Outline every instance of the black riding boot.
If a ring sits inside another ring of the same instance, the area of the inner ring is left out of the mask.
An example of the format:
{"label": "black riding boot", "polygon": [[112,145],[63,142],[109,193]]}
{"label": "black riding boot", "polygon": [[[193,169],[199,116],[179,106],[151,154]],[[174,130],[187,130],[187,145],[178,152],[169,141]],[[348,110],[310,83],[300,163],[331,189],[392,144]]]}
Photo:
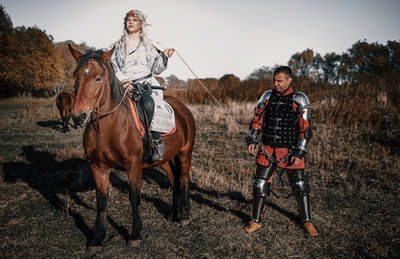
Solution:
{"label": "black riding boot", "polygon": [[152,157],[152,161],[161,161],[163,158],[165,148],[165,144],[162,141],[160,132],[157,132],[151,131],[153,139],[154,145],[154,147]]}

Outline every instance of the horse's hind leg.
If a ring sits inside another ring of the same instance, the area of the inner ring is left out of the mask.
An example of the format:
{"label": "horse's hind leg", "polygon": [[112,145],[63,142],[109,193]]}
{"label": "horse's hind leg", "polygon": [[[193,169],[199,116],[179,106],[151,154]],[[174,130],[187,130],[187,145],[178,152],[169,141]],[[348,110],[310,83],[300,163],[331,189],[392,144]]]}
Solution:
{"label": "horse's hind leg", "polygon": [[141,162],[140,160],[128,169],[128,175],[130,187],[129,188],[129,195],[131,206],[132,206],[133,214],[132,233],[130,237],[127,245],[131,248],[136,248],[140,247],[142,238],[140,234],[142,227],[142,223],[140,215],[141,191],[141,187],[142,173]]}
{"label": "horse's hind leg", "polygon": [[109,169],[100,169],[95,166],[91,164],[91,169],[94,179],[96,187],[97,209],[97,213],[95,231],[94,239],[90,242],[89,247],[90,250],[99,251],[102,247],[102,243],[105,237],[106,233],[106,222],[107,202],[109,195],[110,190]]}
{"label": "horse's hind leg", "polygon": [[174,194],[173,195],[173,203],[171,215],[170,214],[169,219],[176,221],[178,220],[178,211],[177,201],[176,197],[175,190],[174,186],[176,185],[174,181],[174,174],[172,170],[174,167],[174,165],[172,161],[169,161],[169,163],[164,163],[164,164],[160,166],[166,173],[170,184],[173,189]]}
{"label": "horse's hind leg", "polygon": [[171,168],[173,167],[173,163],[171,166],[171,160],[169,163],[165,163],[160,166],[166,173],[168,178],[168,180],[171,185],[172,188],[174,185],[174,178],[173,173]]}
{"label": "horse's hind leg", "polygon": [[173,216],[175,220],[179,220],[182,225],[186,225],[190,223],[190,209],[189,186],[189,173],[191,165],[191,154],[186,154],[183,152],[174,158],[174,164],[173,171],[174,177],[173,200]]}

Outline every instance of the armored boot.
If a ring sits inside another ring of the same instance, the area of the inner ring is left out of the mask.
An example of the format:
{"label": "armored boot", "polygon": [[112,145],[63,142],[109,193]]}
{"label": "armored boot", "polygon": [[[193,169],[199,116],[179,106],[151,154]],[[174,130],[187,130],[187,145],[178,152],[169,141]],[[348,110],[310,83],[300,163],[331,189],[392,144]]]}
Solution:
{"label": "armored boot", "polygon": [[268,181],[272,175],[274,170],[275,170],[276,164],[272,163],[267,167],[259,165],[258,164],[256,174],[254,178],[253,191],[253,198],[252,219],[247,227],[245,227],[245,231],[251,233],[261,228],[262,227],[261,220],[262,214],[265,209],[265,200],[269,194],[270,190],[270,184]]}
{"label": "armored boot", "polygon": [[[245,231],[250,233],[254,232],[262,227],[261,218],[263,213],[265,209],[265,199],[267,195],[267,193],[262,194],[258,193],[258,190],[254,189],[253,194],[252,220],[248,223],[250,224],[245,227]],[[269,185],[271,185],[264,179],[255,179],[254,182],[254,186],[258,185],[259,186],[264,186],[259,188],[269,189]]]}
{"label": "armored boot", "polygon": [[160,132],[156,132],[152,131],[152,135],[154,144],[154,148],[152,154],[151,160],[154,161],[161,161],[163,158],[165,148],[165,144],[162,141]]}
{"label": "armored boot", "polygon": [[302,197],[297,197],[296,196],[299,209],[301,219],[302,219],[304,231],[305,230],[309,236],[318,236],[318,233],[310,219],[310,208],[309,195],[308,193]]}
{"label": "armored boot", "polygon": [[288,170],[288,174],[292,187],[293,192],[297,200],[300,217],[302,221],[304,230],[306,231],[308,235],[317,237],[318,233],[311,221],[310,212],[310,201],[309,197],[310,187],[307,178],[304,173],[304,169],[295,169],[293,170]]}
{"label": "armored boot", "polygon": [[250,221],[249,225],[246,226],[245,229],[246,232],[250,233],[254,232],[259,229],[263,227],[262,226],[261,224],[254,221]]}
{"label": "armored boot", "polygon": [[318,233],[313,224],[311,221],[308,221],[304,223],[303,226],[308,235],[314,237],[314,236],[318,236]]}

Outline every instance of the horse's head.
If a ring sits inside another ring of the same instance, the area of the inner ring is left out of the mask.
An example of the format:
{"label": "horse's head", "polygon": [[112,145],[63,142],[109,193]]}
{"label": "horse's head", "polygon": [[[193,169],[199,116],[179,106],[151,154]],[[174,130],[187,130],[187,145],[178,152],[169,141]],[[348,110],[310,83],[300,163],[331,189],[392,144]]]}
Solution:
{"label": "horse's head", "polygon": [[91,112],[95,111],[108,93],[105,89],[110,86],[110,64],[111,58],[114,48],[105,52],[101,51],[89,51],[85,54],[82,53],[68,44],[69,49],[71,53],[77,61],[77,66],[74,72],[73,76],[75,80],[75,93],[76,97],[75,102],[72,108],[72,113],[75,119],[75,122],[79,124],[84,123],[86,124],[89,120]]}

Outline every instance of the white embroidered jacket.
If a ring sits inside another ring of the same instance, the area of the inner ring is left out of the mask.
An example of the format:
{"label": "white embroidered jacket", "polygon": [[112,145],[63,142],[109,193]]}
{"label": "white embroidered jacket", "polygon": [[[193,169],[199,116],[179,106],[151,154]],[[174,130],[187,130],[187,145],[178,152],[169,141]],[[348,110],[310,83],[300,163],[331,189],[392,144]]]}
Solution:
{"label": "white embroidered jacket", "polygon": [[[120,81],[124,79],[134,80],[151,74],[151,77],[143,80],[139,80],[138,82],[147,82],[153,86],[160,86],[159,82],[155,79],[154,74],[158,75],[162,72],[167,68],[167,64],[168,58],[160,49],[155,47],[153,43],[149,41],[151,50],[149,60],[147,59],[146,50],[142,40],[140,40],[135,48],[129,50],[127,55],[126,60],[121,60],[120,55],[121,55],[121,51],[119,47],[119,41],[118,41],[111,45],[112,48],[115,44],[115,49],[112,57],[112,61],[116,70],[116,76]],[[163,90],[153,90],[151,95],[155,101],[156,105],[161,103],[163,99]]]}

